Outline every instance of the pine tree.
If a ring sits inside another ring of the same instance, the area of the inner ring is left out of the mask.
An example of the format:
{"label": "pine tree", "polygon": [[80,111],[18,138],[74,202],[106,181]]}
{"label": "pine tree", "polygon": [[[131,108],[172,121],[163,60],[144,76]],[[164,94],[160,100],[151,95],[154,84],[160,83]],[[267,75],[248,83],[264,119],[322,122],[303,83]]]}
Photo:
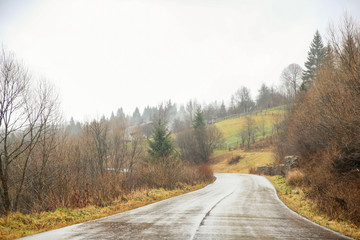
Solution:
{"label": "pine tree", "polygon": [[125,114],[124,113],[123,108],[119,108],[117,111],[116,116],[121,118],[125,118]]}
{"label": "pine tree", "polygon": [[301,89],[304,90],[308,89],[311,83],[315,77],[316,75],[316,71],[318,70],[326,56],[326,50],[324,47],[321,36],[320,37],[319,31],[316,31],[308,53],[307,61],[305,63],[305,68],[306,68],[303,73]]}
{"label": "pine tree", "polygon": [[193,132],[195,141],[194,144],[195,150],[196,162],[203,162],[205,163],[209,161],[210,151],[209,152],[208,139],[208,135],[206,125],[205,123],[203,114],[200,107],[198,107],[194,117],[193,126]]}
{"label": "pine tree", "polygon": [[197,111],[196,111],[193,123],[193,127],[194,129],[198,129],[205,126],[205,123],[203,114],[200,108],[197,108]]}
{"label": "pine tree", "polygon": [[227,112],[224,102],[222,102],[218,115],[218,117],[222,118],[225,117],[226,117],[227,113]]}
{"label": "pine tree", "polygon": [[159,160],[163,160],[169,157],[173,154],[175,149],[174,148],[173,143],[171,137],[171,133],[167,131],[167,129],[165,124],[160,118],[157,123],[154,127],[152,134],[152,139],[148,140],[149,145],[149,149],[148,151],[152,159],[152,160],[156,161]]}
{"label": "pine tree", "polygon": [[138,107],[137,106],[132,116],[132,120],[133,124],[137,125],[141,123],[142,122],[142,118]]}

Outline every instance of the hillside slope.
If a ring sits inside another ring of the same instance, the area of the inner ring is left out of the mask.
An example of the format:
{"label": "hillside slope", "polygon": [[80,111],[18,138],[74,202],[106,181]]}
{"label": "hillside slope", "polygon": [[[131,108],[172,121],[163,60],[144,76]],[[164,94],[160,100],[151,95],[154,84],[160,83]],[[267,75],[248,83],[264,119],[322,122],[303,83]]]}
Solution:
{"label": "hillside slope", "polygon": [[[216,123],[215,126],[223,133],[225,140],[224,147],[214,152],[212,159],[212,170],[217,173],[222,173],[226,172],[233,173],[249,173],[250,170],[260,166],[272,164],[274,161],[273,150],[271,146],[271,137],[276,131],[276,125],[280,123],[284,117],[284,107],[278,107],[276,108],[270,109],[240,117],[227,119]],[[247,122],[246,118],[250,118],[254,120],[256,132],[255,137],[255,143],[251,140],[250,148],[242,146],[240,134],[241,131],[247,128]],[[233,159],[232,163],[229,162]]]}

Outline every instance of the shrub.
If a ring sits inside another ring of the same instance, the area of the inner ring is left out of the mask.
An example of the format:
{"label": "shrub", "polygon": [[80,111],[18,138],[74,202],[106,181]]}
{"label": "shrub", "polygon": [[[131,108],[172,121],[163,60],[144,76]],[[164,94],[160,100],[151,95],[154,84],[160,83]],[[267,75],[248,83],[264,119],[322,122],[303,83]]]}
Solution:
{"label": "shrub", "polygon": [[239,154],[238,156],[232,157],[228,163],[229,165],[233,165],[238,163],[243,157],[242,158]]}
{"label": "shrub", "polygon": [[213,179],[214,175],[213,177],[213,172],[209,164],[204,163],[197,165],[197,169],[200,179],[203,181],[208,181],[212,179]]}
{"label": "shrub", "polygon": [[252,167],[251,169],[250,167],[249,174],[259,174],[259,172],[258,172],[256,167]]}
{"label": "shrub", "polygon": [[286,184],[293,186],[302,186],[304,182],[304,174],[298,169],[294,169],[290,171],[289,171],[286,178]]}

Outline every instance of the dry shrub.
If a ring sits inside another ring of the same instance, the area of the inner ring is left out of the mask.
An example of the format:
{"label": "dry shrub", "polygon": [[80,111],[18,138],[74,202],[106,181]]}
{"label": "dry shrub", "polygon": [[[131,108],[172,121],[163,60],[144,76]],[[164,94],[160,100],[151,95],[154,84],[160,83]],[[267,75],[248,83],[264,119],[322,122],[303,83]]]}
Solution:
{"label": "dry shrub", "polygon": [[332,219],[336,219],[349,220],[358,226],[360,226],[360,208],[359,210],[360,202],[360,178],[357,176],[346,176],[334,175],[328,172],[324,172],[320,169],[316,169],[317,175],[314,173],[309,176],[309,180],[311,183],[308,187],[307,194],[316,204],[319,211],[326,214]]}
{"label": "dry shrub", "polygon": [[150,188],[160,188],[173,189],[177,187],[182,184],[194,184],[209,181],[213,178],[213,173],[209,165],[210,164],[202,164],[196,165],[184,164],[183,162],[176,159],[171,160],[173,161],[167,162],[148,162],[141,165],[137,170],[137,179],[138,185],[145,185]]}
{"label": "dry shrub", "polygon": [[304,174],[298,169],[294,169],[290,171],[289,171],[286,178],[286,184],[293,186],[302,186],[304,182]]}
{"label": "dry shrub", "polygon": [[243,157],[242,158],[239,154],[238,156],[232,157],[228,163],[229,165],[233,165],[239,163],[239,162]]}
{"label": "dry shrub", "polygon": [[253,167],[251,169],[250,167],[249,174],[259,174],[259,171],[258,173],[257,168]]}
{"label": "dry shrub", "polygon": [[197,169],[198,175],[199,180],[203,181],[207,181],[211,180],[214,176],[213,177],[213,172],[209,164],[205,163],[200,163],[202,164],[197,165]]}

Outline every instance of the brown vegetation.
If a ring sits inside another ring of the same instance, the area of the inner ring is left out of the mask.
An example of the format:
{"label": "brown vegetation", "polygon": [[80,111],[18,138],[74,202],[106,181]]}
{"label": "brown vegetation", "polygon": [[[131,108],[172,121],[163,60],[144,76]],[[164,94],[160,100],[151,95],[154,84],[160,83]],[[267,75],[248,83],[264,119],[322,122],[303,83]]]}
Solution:
{"label": "brown vegetation", "polygon": [[[132,134],[131,141],[125,133],[125,129],[117,125],[119,121],[115,118],[113,122],[103,121],[95,121],[82,125],[78,136],[72,137],[61,131],[55,132],[51,139],[44,139],[44,145],[36,145],[30,156],[32,160],[28,165],[23,184],[23,189],[18,198],[18,204],[16,210],[26,213],[44,211],[52,211],[60,207],[73,208],[84,207],[88,205],[105,206],[134,190],[148,188],[160,188],[173,189],[182,184],[195,184],[212,179],[212,172],[204,171],[205,166],[197,167],[186,165],[175,156],[171,160],[155,162],[147,161],[148,155],[146,148],[146,143],[142,134],[136,132]],[[11,176],[14,184],[22,179],[22,174],[14,168]],[[6,212],[5,203],[1,200],[2,212]],[[16,195],[11,195],[11,199],[15,199]],[[15,189],[12,184],[9,189]],[[15,205],[10,209],[15,211]]]}
{"label": "brown vegetation", "polygon": [[[277,153],[278,159],[282,159],[285,155],[299,155],[301,160],[300,165],[304,174],[304,181],[308,186],[307,196],[314,200],[320,210],[333,218],[348,219],[360,225],[360,125],[360,26],[350,18],[346,18],[343,25],[337,31],[333,29],[330,34],[330,41],[325,59],[316,72],[316,77],[312,80],[310,90],[298,94],[297,99],[290,109],[288,119],[282,125],[283,132],[279,136],[277,147]],[[289,180],[297,182],[296,178],[302,178],[299,173],[293,174]]]}
{"label": "brown vegetation", "polygon": [[294,169],[290,171],[289,171],[286,177],[286,184],[293,186],[302,186],[304,183],[304,174],[298,169]]}
{"label": "brown vegetation", "polygon": [[237,164],[240,160],[241,159],[243,158],[239,155],[234,157],[233,157],[229,160],[228,164],[230,165]]}

